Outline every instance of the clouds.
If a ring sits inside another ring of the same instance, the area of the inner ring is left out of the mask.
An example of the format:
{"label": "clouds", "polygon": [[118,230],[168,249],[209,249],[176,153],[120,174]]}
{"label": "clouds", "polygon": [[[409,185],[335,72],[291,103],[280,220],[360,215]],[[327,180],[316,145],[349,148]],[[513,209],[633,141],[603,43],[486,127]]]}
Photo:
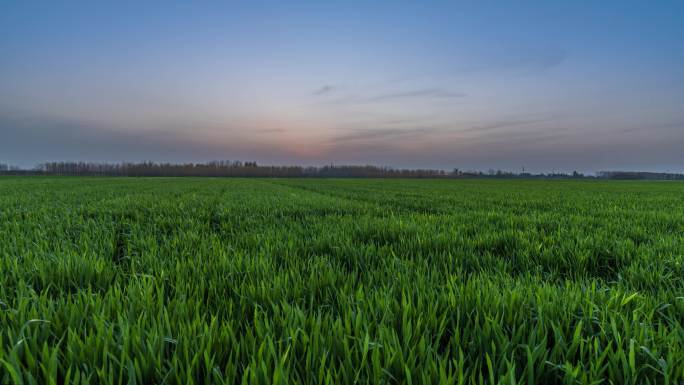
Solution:
{"label": "clouds", "polygon": [[[0,110],[0,161],[15,163],[28,167],[44,161],[71,160],[104,161],[108,162],[153,160],[158,161],[203,161],[223,159],[259,160],[264,161],[281,162],[292,155],[288,150],[277,144],[277,136],[282,133],[282,129],[257,129],[247,130],[238,126],[227,129],[233,134],[215,135],[221,128],[198,126],[182,129],[172,128],[136,129],[132,127],[119,127],[96,121],[72,119],[57,116],[26,113],[20,114]],[[255,132],[257,137],[252,136],[248,132]]]}
{"label": "clouds", "polygon": [[343,93],[337,88],[330,86],[323,86],[312,94],[326,103],[339,104],[361,104],[384,103],[400,103],[445,101],[468,97],[467,93],[454,91],[436,87],[430,87],[412,88],[408,87],[383,89],[389,87],[373,87],[370,89],[349,89]]}
{"label": "clouds", "polygon": [[549,117],[543,117],[545,118],[527,119],[516,119],[500,120],[491,122],[487,122],[479,123],[459,131],[465,133],[469,132],[476,133],[483,133],[491,131],[496,131],[507,128],[511,127],[528,126],[535,125],[538,123],[542,123],[551,121],[555,118]]}
{"label": "clouds", "polygon": [[[590,144],[572,120],[560,117],[510,117],[496,120],[436,122],[426,118],[389,120],[382,115],[365,121],[349,122],[329,131],[288,141],[288,133],[281,129],[255,128],[253,136],[239,126],[230,127],[231,134],[222,137],[195,135],[193,131],[214,132],[216,127],[196,127],[185,130],[154,129],[138,130],[109,126],[101,122],[77,120],[33,114],[21,114],[1,112],[0,120],[0,161],[32,166],[39,162],[57,160],[117,161],[205,161],[215,159],[239,159],[278,164],[369,163],[406,167],[467,168],[481,169],[525,166],[528,170],[569,169],[593,171],[599,168],[619,168],[620,163],[636,169],[656,169],[658,165],[673,170],[681,156],[684,135],[661,137],[646,129],[647,135],[638,137],[638,143],[629,138],[637,132],[617,137],[606,133],[592,135]],[[679,121],[659,124],[675,131]],[[644,149],[649,149],[648,155],[641,155],[636,162],[632,155],[642,153]]]}
{"label": "clouds", "polygon": [[369,97],[364,99],[362,98],[358,101],[363,102],[376,102],[397,100],[426,98],[427,99],[444,99],[461,98],[467,96],[467,94],[462,92],[456,92],[448,91],[437,88],[430,88],[426,89],[417,89],[384,94]]}
{"label": "clouds", "polygon": [[317,96],[319,96],[327,94],[333,91],[334,89],[335,88],[331,85],[324,85],[317,90],[312,93],[312,95]]}
{"label": "clouds", "polygon": [[408,129],[390,128],[360,129],[353,129],[334,137],[331,142],[337,144],[351,144],[349,143],[363,144],[371,142],[380,142],[387,143],[394,140],[409,140],[424,136],[437,131],[437,128],[433,127],[426,127],[424,128],[412,128]]}
{"label": "clouds", "polygon": [[678,120],[680,121],[662,122],[654,122],[649,124],[645,126],[634,126],[626,128],[622,128],[618,131],[626,134],[635,133],[641,133],[664,132],[684,132],[684,120]]}
{"label": "clouds", "polygon": [[516,72],[523,71],[535,73],[545,71],[562,65],[568,59],[568,54],[566,50],[561,48],[545,48],[541,47],[527,48],[512,46],[514,47],[506,47],[503,51],[499,51],[487,54],[473,62],[462,67],[460,69],[466,72],[481,71],[503,71]]}
{"label": "clouds", "polygon": [[113,160],[169,158],[179,151],[197,149],[197,145],[188,140],[182,145],[174,133],[149,130],[142,131],[118,129],[96,121],[77,120],[53,116],[46,116],[27,114],[16,114],[2,113],[0,117],[0,135],[3,139],[0,143],[0,152],[3,156],[15,158],[14,162],[34,163],[50,160],[85,159],[115,161]]}

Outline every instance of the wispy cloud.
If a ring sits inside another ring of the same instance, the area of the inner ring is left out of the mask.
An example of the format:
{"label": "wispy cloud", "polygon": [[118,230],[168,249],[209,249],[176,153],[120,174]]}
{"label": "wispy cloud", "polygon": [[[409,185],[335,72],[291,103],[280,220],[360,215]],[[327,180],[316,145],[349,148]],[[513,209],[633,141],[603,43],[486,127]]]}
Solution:
{"label": "wispy cloud", "polygon": [[546,118],[528,119],[523,119],[501,120],[499,121],[475,125],[459,131],[465,133],[472,132],[485,132],[492,131],[504,128],[513,127],[532,125],[539,123],[552,121],[556,118],[550,117],[544,117]]}
{"label": "wispy cloud", "polygon": [[312,95],[317,96],[319,96],[331,93],[335,88],[334,86],[330,85],[325,85],[323,86],[312,93]]}
{"label": "wispy cloud", "polygon": [[680,130],[684,129],[684,121],[674,121],[676,122],[661,123],[657,124],[653,124],[646,126],[640,126],[621,129],[620,132],[625,133],[646,132],[659,129],[673,129]]}
{"label": "wispy cloud", "polygon": [[467,93],[446,90],[438,88],[422,88],[418,89],[404,90],[391,92],[371,94],[370,95],[361,93],[352,94],[326,101],[327,103],[340,104],[366,104],[386,102],[395,102],[413,100],[446,100],[466,97]]}
{"label": "wispy cloud", "polygon": [[466,72],[477,71],[493,71],[497,70],[516,71],[544,71],[559,66],[566,61],[568,55],[566,51],[562,49],[538,49],[540,50],[529,51],[523,50],[519,51],[511,50],[509,52],[497,53],[480,62],[472,63],[459,69]]}
{"label": "wispy cloud", "polygon": [[377,141],[400,138],[405,139],[434,132],[437,128],[427,127],[421,128],[404,129],[392,128],[366,129],[354,129],[349,133],[333,138],[333,142],[339,143],[342,142],[356,142]]}
{"label": "wispy cloud", "polygon": [[255,133],[267,134],[268,133],[281,133],[285,132],[285,129],[281,128],[259,128],[254,130]]}
{"label": "wispy cloud", "polygon": [[467,96],[467,94],[460,92],[453,92],[435,88],[430,88],[428,89],[421,89],[399,92],[383,94],[366,98],[362,101],[370,102],[379,101],[403,99],[426,98],[433,98],[437,99],[444,98],[461,98]]}

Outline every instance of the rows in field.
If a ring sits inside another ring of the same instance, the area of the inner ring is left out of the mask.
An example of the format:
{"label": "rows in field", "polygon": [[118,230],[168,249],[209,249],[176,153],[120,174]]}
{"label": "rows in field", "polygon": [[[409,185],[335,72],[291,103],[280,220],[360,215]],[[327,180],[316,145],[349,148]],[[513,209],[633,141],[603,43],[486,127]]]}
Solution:
{"label": "rows in field", "polygon": [[[608,221],[599,216],[566,215],[550,210],[516,216],[505,210],[459,210],[439,214],[393,211],[384,206],[348,197],[337,199],[334,194],[373,197],[373,190],[366,187],[361,195],[353,189],[336,188],[326,195],[266,182],[258,184],[261,194],[256,194],[253,184],[234,183],[228,188],[217,183],[215,192],[205,188],[199,193],[190,186],[173,194],[177,199],[152,210],[158,191],[137,189],[135,202],[114,194],[109,200],[101,199],[96,207],[32,210],[30,218],[20,211],[2,223],[8,239],[0,246],[5,251],[26,259],[35,253],[46,266],[68,254],[78,258],[84,255],[94,255],[97,262],[129,272],[134,264],[141,270],[159,254],[172,256],[190,254],[207,246],[245,252],[255,251],[285,261],[298,257],[326,256],[349,268],[361,266],[371,269],[374,260],[395,256],[402,259],[428,261],[447,273],[457,270],[468,272],[497,271],[515,275],[537,273],[551,280],[586,278],[594,277],[644,290],[655,290],[681,287],[683,245],[680,240],[683,217],[652,214],[638,217],[640,224],[625,219]],[[112,276],[106,267],[95,269],[105,276]],[[18,233],[27,234],[23,237],[9,237]]]}
{"label": "rows in field", "polygon": [[[385,185],[373,185],[374,189],[361,182],[337,183],[326,189],[325,184],[297,181],[294,187],[314,191],[326,197],[342,196],[344,201],[359,199],[384,209],[380,215],[370,215],[361,220],[351,220],[346,223],[330,223],[324,220],[321,227],[342,228],[342,236],[330,241],[331,245],[349,245],[342,254],[359,244],[370,244],[389,248],[395,255],[429,261],[447,259],[448,263],[443,266],[447,271],[457,267],[469,271],[498,270],[514,274],[540,273],[550,279],[594,277],[621,283],[644,290],[663,288],[682,287],[683,261],[684,250],[681,238],[684,233],[684,215],[681,207],[666,213],[659,211],[616,209],[617,205],[610,205],[610,198],[603,197],[603,202],[608,208],[597,207],[589,214],[580,209],[570,212],[550,208],[527,211],[519,215],[516,208],[493,204],[477,195],[447,190],[440,192],[437,198],[428,192],[422,193],[424,203],[446,208],[445,201],[471,199],[469,203],[478,206],[476,210],[463,209],[463,203],[439,213],[423,212],[390,205],[393,190]],[[482,189],[480,195],[496,195],[497,191]],[[536,200],[549,199],[535,188]],[[576,197],[564,204],[578,206]],[[527,207],[534,204],[534,198],[527,197]],[[639,203],[645,206],[651,202]]]}

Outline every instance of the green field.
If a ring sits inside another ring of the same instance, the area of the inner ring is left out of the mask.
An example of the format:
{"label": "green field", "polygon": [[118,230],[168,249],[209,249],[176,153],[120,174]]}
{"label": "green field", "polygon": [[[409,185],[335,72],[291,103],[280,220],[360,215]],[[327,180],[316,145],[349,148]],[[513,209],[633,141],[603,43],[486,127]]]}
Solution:
{"label": "green field", "polygon": [[483,383],[528,384],[681,384],[684,380],[684,182],[644,182],[469,180],[386,180],[138,178],[5,178],[0,178],[0,384],[225,384],[478,384]]}

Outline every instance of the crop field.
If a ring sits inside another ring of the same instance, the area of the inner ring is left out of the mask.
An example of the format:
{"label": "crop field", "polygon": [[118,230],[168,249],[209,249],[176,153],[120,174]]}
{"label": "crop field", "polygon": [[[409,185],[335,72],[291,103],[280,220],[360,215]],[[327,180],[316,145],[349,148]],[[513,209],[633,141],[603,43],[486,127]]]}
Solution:
{"label": "crop field", "polygon": [[667,384],[684,384],[684,182],[657,182],[490,180],[425,180],[0,177],[0,384]]}

